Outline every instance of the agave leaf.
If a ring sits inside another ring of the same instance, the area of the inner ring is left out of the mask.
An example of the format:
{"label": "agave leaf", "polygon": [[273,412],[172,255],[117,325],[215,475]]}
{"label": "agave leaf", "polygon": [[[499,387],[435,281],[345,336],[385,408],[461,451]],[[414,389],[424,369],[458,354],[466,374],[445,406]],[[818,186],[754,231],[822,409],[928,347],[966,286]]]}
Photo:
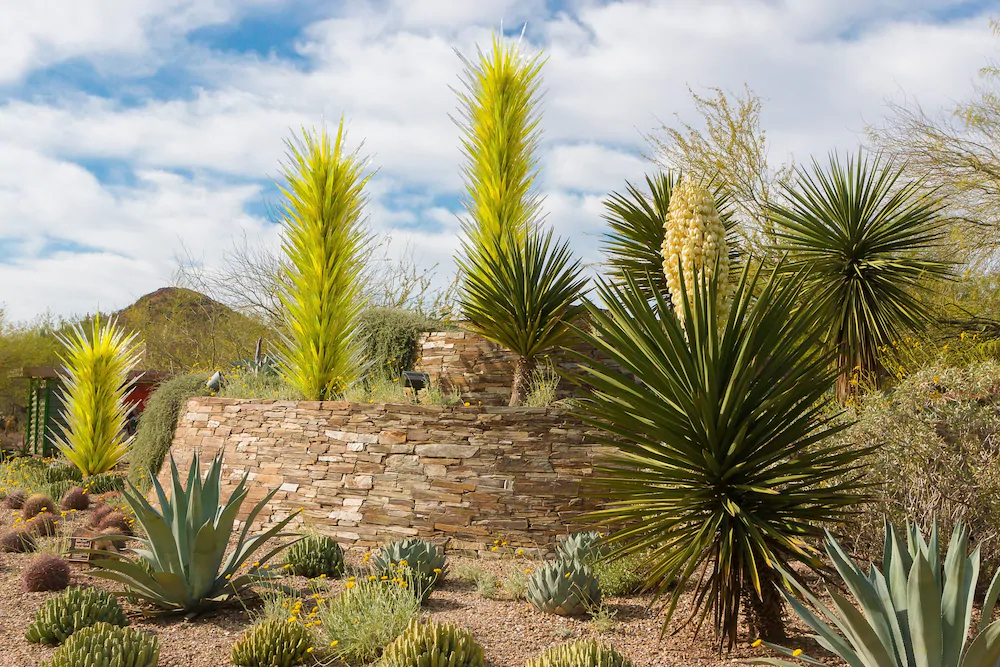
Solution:
{"label": "agave leaf", "polygon": [[984,630],[972,641],[961,664],[961,667],[998,667],[1000,663],[1000,620],[986,626]]}
{"label": "agave leaf", "polygon": [[979,621],[978,633],[982,633],[991,621],[997,600],[1000,596],[1000,569],[998,569],[993,578],[988,589],[982,606],[980,622]]}
{"label": "agave leaf", "polygon": [[871,578],[874,586],[884,606],[888,611],[887,618],[891,629],[897,656],[902,667],[914,667],[915,663],[913,654],[912,643],[909,638],[909,629],[907,613],[896,609],[884,575],[872,566],[871,571]]}
{"label": "agave leaf", "polygon": [[944,582],[941,601],[942,635],[942,661],[944,665],[958,665],[968,638],[968,629],[970,625],[975,588],[979,572],[979,549],[975,550],[971,557],[965,557],[968,543],[968,532],[958,523],[955,527],[945,563]]}
{"label": "agave leaf", "polygon": [[908,617],[910,628],[910,636],[913,643],[916,667],[942,667],[941,592],[928,559],[924,557],[916,557],[907,580],[907,588],[909,600]]}
{"label": "agave leaf", "polygon": [[870,667],[896,667],[898,663],[889,653],[883,642],[864,616],[847,600],[836,591],[830,590],[829,594],[840,616],[844,620],[845,634],[859,654]]}

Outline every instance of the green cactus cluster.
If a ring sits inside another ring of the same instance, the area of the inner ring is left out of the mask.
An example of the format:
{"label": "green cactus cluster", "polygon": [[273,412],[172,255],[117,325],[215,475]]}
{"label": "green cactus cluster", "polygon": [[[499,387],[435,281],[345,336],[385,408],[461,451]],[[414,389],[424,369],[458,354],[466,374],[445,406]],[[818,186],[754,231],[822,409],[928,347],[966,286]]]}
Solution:
{"label": "green cactus cluster", "polygon": [[485,667],[483,649],[470,632],[450,624],[441,624],[430,621],[423,623],[414,619],[402,634],[387,646],[378,667]]}
{"label": "green cactus cluster", "polygon": [[557,546],[557,554],[560,559],[573,560],[589,563],[597,562],[607,551],[607,547],[601,543],[604,537],[603,533],[590,531],[570,534],[561,538]]}
{"label": "green cactus cluster", "polygon": [[525,667],[631,667],[632,663],[629,659],[621,655],[610,646],[598,643],[595,639],[582,639],[568,643],[555,646],[548,649],[535,658],[530,658]]}
{"label": "green cactus cluster", "polygon": [[29,626],[25,636],[28,642],[55,645],[64,642],[77,631],[100,622],[118,626],[128,626],[129,622],[122,608],[115,597],[107,591],[95,588],[84,588],[76,586],[67,589],[57,596],[49,599],[39,608],[33,621]]}
{"label": "green cactus cluster", "polygon": [[328,577],[341,577],[345,571],[344,552],[341,546],[331,537],[319,534],[309,534],[292,544],[285,552],[285,563],[290,574],[312,578],[324,575]]}
{"label": "green cactus cluster", "polygon": [[81,482],[83,478],[82,472],[77,467],[72,465],[57,464],[46,468],[43,477],[45,482],[50,483],[62,481]]}
{"label": "green cactus cluster", "polygon": [[302,663],[313,650],[313,639],[308,630],[300,624],[283,620],[271,620],[256,624],[244,633],[234,644],[232,650],[232,662],[239,667],[288,667]]}
{"label": "green cactus cluster", "polygon": [[155,636],[130,628],[100,622],[76,632],[61,646],[54,652],[51,659],[44,667],[158,667],[159,645]]}
{"label": "green cactus cluster", "polygon": [[526,597],[537,610],[564,616],[576,616],[583,615],[601,603],[602,593],[597,579],[590,566],[577,560],[561,559],[545,563],[531,573],[528,581]]}
{"label": "green cactus cluster", "polygon": [[123,492],[125,488],[125,475],[111,471],[88,476],[84,482],[84,486],[90,494],[96,495],[111,492]]}

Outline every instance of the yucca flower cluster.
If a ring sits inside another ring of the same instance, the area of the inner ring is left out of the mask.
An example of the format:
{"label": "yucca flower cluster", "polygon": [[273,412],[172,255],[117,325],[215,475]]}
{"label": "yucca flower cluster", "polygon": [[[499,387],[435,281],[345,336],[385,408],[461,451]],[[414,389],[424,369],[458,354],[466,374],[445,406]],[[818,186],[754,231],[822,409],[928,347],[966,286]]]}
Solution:
{"label": "yucca flower cluster", "polygon": [[696,275],[704,274],[710,279],[718,273],[718,289],[717,314],[720,321],[725,318],[732,298],[732,288],[729,283],[729,261],[725,230],[712,193],[686,174],[674,190],[669,203],[668,215],[665,222],[666,234],[662,248],[664,261],[663,265],[672,302],[676,305],[681,304],[681,270],[689,300],[692,296]]}

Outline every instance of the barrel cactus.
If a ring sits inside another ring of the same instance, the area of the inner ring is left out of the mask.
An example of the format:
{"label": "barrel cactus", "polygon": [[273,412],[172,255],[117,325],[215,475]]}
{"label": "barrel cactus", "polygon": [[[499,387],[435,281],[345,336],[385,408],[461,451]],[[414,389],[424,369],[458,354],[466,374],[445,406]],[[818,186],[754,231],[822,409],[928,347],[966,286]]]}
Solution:
{"label": "barrel cactus", "polygon": [[729,260],[725,229],[718,212],[712,192],[685,175],[674,189],[669,203],[665,237],[662,249],[664,270],[672,302],[678,306],[682,301],[681,291],[682,277],[688,299],[692,298],[696,272],[710,279],[717,274],[719,294],[716,306],[719,320],[723,321],[727,314],[732,291],[729,285]]}
{"label": "barrel cactus", "polygon": [[22,508],[22,518],[26,520],[30,519],[44,511],[54,512],[57,506],[49,496],[40,493],[30,495],[26,500]]}
{"label": "barrel cactus", "polygon": [[68,563],[58,556],[48,553],[43,553],[35,556],[24,568],[21,575],[23,589],[28,592],[37,592],[63,590],[69,585],[71,573]]}
{"label": "barrel cactus", "polygon": [[245,632],[234,644],[232,650],[232,662],[239,667],[287,667],[302,663],[308,654],[312,652],[313,644],[312,638],[308,630],[300,624],[283,620],[272,620],[258,623]]}
{"label": "barrel cactus", "polygon": [[546,563],[532,572],[528,580],[527,599],[537,609],[544,612],[567,616],[583,615],[600,603],[602,595],[596,576],[590,566],[577,560],[560,559]]}
{"label": "barrel cactus", "polygon": [[61,497],[61,510],[75,510],[80,511],[88,509],[89,505],[89,496],[86,490],[81,486],[74,485],[65,492]]}
{"label": "barrel cactus", "polygon": [[429,620],[426,624],[414,619],[402,634],[387,646],[378,667],[486,667],[482,647],[468,631],[449,624],[440,624]]}
{"label": "barrel cactus", "polygon": [[55,651],[46,667],[158,667],[159,645],[155,636],[127,627],[121,627],[101,622],[75,632],[66,642]]}
{"label": "barrel cactus", "polygon": [[36,613],[34,621],[29,625],[25,637],[29,642],[55,645],[63,642],[77,631],[100,622],[121,626],[127,626],[129,622],[116,598],[109,592],[95,588],[84,588],[75,586],[67,589],[59,595],[45,601]]}
{"label": "barrel cactus", "polygon": [[0,551],[18,553],[33,552],[36,548],[36,540],[30,528],[24,526],[12,529],[0,534]]}
{"label": "barrel cactus", "polygon": [[3,509],[14,510],[18,510],[22,509],[27,497],[26,491],[17,489],[7,493],[0,505]]}
{"label": "barrel cactus", "polygon": [[529,660],[525,667],[632,667],[631,661],[621,655],[611,647],[599,643],[593,639],[583,639],[549,648],[537,657]]}
{"label": "barrel cactus", "polygon": [[345,568],[343,548],[331,537],[318,534],[310,534],[291,545],[285,552],[285,564],[290,574],[312,578],[321,576],[336,577],[342,576]]}
{"label": "barrel cactus", "polygon": [[576,560],[591,563],[599,559],[607,550],[606,546],[602,544],[603,534],[595,531],[572,533],[561,538],[557,546],[557,552],[560,558],[568,560]]}

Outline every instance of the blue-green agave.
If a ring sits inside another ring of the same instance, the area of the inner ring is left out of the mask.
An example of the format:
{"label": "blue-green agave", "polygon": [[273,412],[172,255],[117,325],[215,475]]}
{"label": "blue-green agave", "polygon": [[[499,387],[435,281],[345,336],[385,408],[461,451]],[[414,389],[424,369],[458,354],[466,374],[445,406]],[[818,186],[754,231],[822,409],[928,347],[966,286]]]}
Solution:
{"label": "blue-green agave", "polygon": [[[200,464],[197,452],[193,456],[185,489],[172,456],[170,460],[172,487],[169,496],[154,476],[152,482],[160,510],[155,509],[130,482],[123,496],[132,509],[145,537],[137,539],[143,548],[131,549],[131,555],[97,550],[98,557],[90,562],[96,569],[90,574],[123,583],[132,594],[165,612],[178,612],[193,615],[240,595],[255,583],[266,583],[277,577],[267,572],[266,563],[289,544],[280,544],[262,556],[254,555],[270,539],[294,536],[281,531],[297,513],[292,514],[268,530],[249,536],[250,527],[277,490],[273,490],[254,507],[245,520],[232,551],[226,554],[229,541],[240,509],[248,494],[246,472],[224,505],[221,500],[222,452],[211,463],[203,481],[200,475]],[[249,561],[254,562],[246,572],[240,572],[240,568]]]}
{"label": "blue-green agave", "polygon": [[[855,601],[850,601],[835,590],[828,590],[836,614],[791,577],[787,578],[826,620],[820,618],[795,597],[785,594],[786,600],[799,617],[816,633],[812,638],[851,667],[1000,667],[1000,621],[990,622],[1000,590],[1000,570],[993,578],[986,595],[977,629],[969,642],[974,597],[980,572],[980,551],[978,547],[968,556],[969,531],[962,523],[956,525],[943,564],[940,557],[938,531],[935,525],[928,542],[914,525],[907,526],[907,540],[905,545],[891,524],[887,523],[882,571],[872,565],[866,576],[828,532],[826,551]],[[791,667],[802,664],[819,665],[826,664],[803,653],[767,643],[772,648],[801,662],[775,658],[757,658],[752,663]]]}

